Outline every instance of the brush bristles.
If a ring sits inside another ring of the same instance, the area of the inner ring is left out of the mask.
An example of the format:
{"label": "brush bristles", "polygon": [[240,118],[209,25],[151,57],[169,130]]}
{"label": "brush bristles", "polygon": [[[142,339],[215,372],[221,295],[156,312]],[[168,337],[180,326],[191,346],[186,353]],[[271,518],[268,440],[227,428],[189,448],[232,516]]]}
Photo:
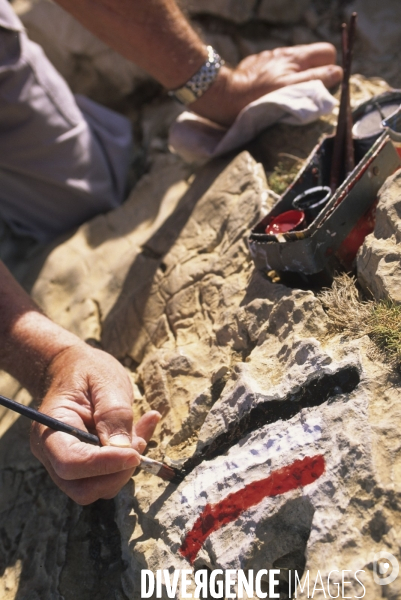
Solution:
{"label": "brush bristles", "polygon": [[158,476],[164,480],[178,485],[179,484],[183,481],[184,477],[182,473],[175,469],[166,465],[163,465],[158,473]]}
{"label": "brush bristles", "polygon": [[143,470],[149,473],[157,476],[163,479],[163,480],[177,484],[181,483],[184,477],[184,473],[174,468],[152,459],[148,457],[142,456],[140,465]]}

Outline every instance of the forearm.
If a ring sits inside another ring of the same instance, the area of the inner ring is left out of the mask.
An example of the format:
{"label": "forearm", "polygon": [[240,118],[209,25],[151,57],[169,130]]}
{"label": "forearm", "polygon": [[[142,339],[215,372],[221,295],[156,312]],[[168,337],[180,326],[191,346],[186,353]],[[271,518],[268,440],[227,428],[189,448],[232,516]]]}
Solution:
{"label": "forearm", "polygon": [[118,52],[148,72],[168,89],[174,89],[184,84],[201,67],[207,56],[204,44],[185,18],[174,0],[56,0],[58,4],[69,12],[98,37]]}
{"label": "forearm", "polygon": [[8,372],[17,379],[35,396],[41,394],[47,366],[57,355],[65,349],[80,342],[78,338],[57,325],[45,316],[14,279],[4,265],[0,261],[0,368]]}
{"label": "forearm", "polygon": [[[204,63],[207,57],[206,46],[188,22],[174,0],[55,0],[60,5],[97,36],[115,50],[148,72],[168,90],[174,90],[184,85],[199,69]],[[227,67],[222,67],[215,82],[202,98],[191,105],[191,109],[203,116],[224,124],[231,122],[247,101],[232,94],[232,70]],[[230,98],[229,111],[224,102],[224,97]]]}

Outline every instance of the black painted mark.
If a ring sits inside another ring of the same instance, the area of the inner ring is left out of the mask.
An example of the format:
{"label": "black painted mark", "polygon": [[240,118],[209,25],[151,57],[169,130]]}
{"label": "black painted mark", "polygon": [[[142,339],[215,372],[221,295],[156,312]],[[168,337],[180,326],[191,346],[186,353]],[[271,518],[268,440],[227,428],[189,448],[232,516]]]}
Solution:
{"label": "black painted mark", "polygon": [[223,392],[227,382],[230,373],[228,370],[227,372],[224,376],[219,379],[216,380],[211,386],[211,405],[213,406],[220,398]]}
{"label": "black painted mark", "polygon": [[225,453],[247,435],[267,425],[280,420],[286,421],[292,418],[304,408],[310,408],[322,405],[326,401],[333,401],[339,395],[352,393],[360,383],[360,375],[358,369],[354,366],[348,366],[334,373],[325,374],[309,381],[296,392],[280,400],[271,400],[259,403],[238,421],[227,431],[215,438],[212,443],[186,461],[182,470],[187,474],[204,461],[211,460]]}

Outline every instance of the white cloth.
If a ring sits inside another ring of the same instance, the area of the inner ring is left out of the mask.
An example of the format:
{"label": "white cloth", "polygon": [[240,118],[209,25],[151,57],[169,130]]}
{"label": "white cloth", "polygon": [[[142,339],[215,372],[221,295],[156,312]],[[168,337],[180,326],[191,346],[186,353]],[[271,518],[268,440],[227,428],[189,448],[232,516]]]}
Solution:
{"label": "white cloth", "polygon": [[278,122],[294,125],[303,125],[311,122],[323,115],[329,114],[338,103],[325,87],[321,81],[315,80],[285,87],[270,93],[251,103],[242,110],[231,127],[226,129],[208,120],[189,112],[183,112],[177,119],[170,129],[169,142],[170,149],[181,156],[187,163],[202,163],[210,159],[227,153],[242,146],[257,136],[261,131]]}

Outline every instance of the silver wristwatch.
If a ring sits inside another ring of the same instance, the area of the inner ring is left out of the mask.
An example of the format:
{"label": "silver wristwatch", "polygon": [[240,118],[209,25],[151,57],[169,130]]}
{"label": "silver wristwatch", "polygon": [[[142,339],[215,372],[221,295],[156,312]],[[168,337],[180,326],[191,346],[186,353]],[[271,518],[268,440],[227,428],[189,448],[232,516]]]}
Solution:
{"label": "silver wristwatch", "polygon": [[179,100],[183,104],[187,105],[194,102],[206,92],[215,80],[218,74],[220,69],[225,63],[224,61],[211,46],[207,46],[208,57],[206,61],[194,76],[182,87],[168,92],[170,96],[172,96]]}

